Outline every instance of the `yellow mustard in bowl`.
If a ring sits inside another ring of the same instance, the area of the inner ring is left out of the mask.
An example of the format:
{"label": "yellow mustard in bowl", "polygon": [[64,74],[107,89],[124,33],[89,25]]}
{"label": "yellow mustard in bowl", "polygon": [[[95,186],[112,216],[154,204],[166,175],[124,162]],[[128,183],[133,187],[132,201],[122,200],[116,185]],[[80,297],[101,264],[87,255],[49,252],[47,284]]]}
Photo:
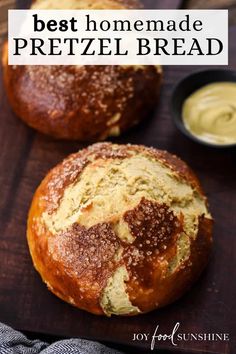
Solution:
{"label": "yellow mustard in bowl", "polygon": [[183,105],[182,115],[184,124],[186,128],[191,134],[204,141],[211,143],[222,145],[227,145],[236,143],[236,83],[232,82],[216,82],[202,87],[189,96],[185,101]]}

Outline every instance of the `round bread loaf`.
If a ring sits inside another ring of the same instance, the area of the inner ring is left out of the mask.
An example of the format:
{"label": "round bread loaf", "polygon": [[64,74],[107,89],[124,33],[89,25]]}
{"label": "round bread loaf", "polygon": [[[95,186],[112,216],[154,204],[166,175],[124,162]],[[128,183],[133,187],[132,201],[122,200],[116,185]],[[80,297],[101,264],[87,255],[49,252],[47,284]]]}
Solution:
{"label": "round bread loaf", "polygon": [[28,242],[34,265],[51,291],[62,299],[80,308],[95,314],[133,315],[147,312],[170,303],[182,295],[199,275],[207,263],[212,241],[212,219],[207,206],[207,201],[196,177],[184,162],[167,152],[136,145],[118,145],[107,143],[99,143],[71,155],[49,173],[36,191],[29,214],[28,223]]}
{"label": "round bread loaf", "polygon": [[[102,140],[110,136],[117,136],[143,119],[147,118],[156,106],[160,89],[162,73],[160,66],[27,66],[9,66],[7,60],[7,42],[3,49],[3,64],[5,85],[9,100],[16,114],[30,126],[41,132],[57,138],[70,139],[85,141]],[[40,0],[33,4],[33,9],[126,9],[140,7],[139,0]]]}

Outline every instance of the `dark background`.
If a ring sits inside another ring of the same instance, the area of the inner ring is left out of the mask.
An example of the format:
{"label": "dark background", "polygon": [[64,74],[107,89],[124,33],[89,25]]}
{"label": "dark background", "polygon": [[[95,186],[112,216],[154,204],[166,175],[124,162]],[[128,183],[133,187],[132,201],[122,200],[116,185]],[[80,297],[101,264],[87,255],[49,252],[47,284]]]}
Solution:
{"label": "dark background", "polygon": [[[175,353],[196,353],[235,354],[236,350],[235,332],[236,324],[235,300],[236,296],[235,274],[236,262],[235,252],[236,240],[236,149],[216,149],[202,146],[190,140],[177,131],[172,121],[170,111],[170,97],[176,82],[188,74],[205,67],[178,66],[164,67],[164,83],[156,113],[153,117],[114,141],[124,143],[139,143],[165,149],[182,157],[197,173],[209,198],[211,210],[215,220],[214,233],[214,245],[211,260],[207,269],[192,289],[181,299],[168,307],[139,317],[127,318],[112,317],[111,319],[97,317],[76,309],[58,299],[49,292],[32,266],[25,237],[27,214],[34,191],[48,170],[70,153],[78,150],[85,145],[75,142],[57,141],[42,135],[25,126],[12,112],[7,101],[2,82],[2,74],[0,70],[0,203],[0,320],[25,332],[32,337],[40,337],[46,340],[52,341],[59,337],[76,336],[113,343],[112,345],[131,353],[144,352],[148,354],[150,346],[145,347],[145,343],[140,343],[138,348],[128,349],[134,332],[153,332],[158,323],[162,333],[169,333],[177,321],[181,322],[181,332],[209,332],[230,332],[230,343],[216,342],[193,342],[181,343],[178,352],[168,343],[163,343],[161,348]],[[195,8],[206,7],[230,7],[230,67],[236,69],[236,40],[235,13],[236,1],[210,1],[192,0],[183,2],[178,0],[166,1],[147,0],[142,2],[149,8],[175,8],[179,6]],[[0,23],[1,41],[6,30],[6,7],[26,7],[29,1],[12,1],[0,0]]]}

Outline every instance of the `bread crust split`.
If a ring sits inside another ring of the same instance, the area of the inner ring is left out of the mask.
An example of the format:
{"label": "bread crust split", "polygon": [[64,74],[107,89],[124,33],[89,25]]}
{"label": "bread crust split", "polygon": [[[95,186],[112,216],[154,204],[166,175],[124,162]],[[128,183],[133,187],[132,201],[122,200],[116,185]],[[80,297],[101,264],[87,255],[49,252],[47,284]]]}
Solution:
{"label": "bread crust split", "polygon": [[[116,145],[108,143],[98,143],[70,156],[50,171],[38,188],[34,196],[28,218],[27,238],[34,265],[49,289],[56,295],[68,303],[97,315],[133,315],[145,313],[173,302],[185,292],[199,276],[207,263],[212,243],[212,219],[208,211],[207,201],[195,175],[183,161],[167,152],[136,145]],[[152,183],[163,179],[166,183],[163,190],[167,187],[167,181],[171,181],[169,188],[176,191],[168,201],[164,202],[166,195],[162,194],[162,184],[152,189]],[[96,176],[98,182],[91,182],[90,176]],[[197,212],[189,212],[194,204]],[[182,202],[178,198],[178,193],[183,194]],[[142,162],[142,166],[137,166],[137,159]],[[72,204],[71,214],[66,215]],[[191,217],[196,217],[196,221],[192,221]],[[152,165],[154,170],[147,169]],[[160,190],[160,194],[153,194]]]}

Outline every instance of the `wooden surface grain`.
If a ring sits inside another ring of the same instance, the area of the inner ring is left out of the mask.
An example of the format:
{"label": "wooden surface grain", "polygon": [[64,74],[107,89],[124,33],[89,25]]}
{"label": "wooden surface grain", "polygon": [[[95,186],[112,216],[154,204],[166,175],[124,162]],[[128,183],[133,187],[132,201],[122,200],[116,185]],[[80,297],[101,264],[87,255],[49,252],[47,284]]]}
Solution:
{"label": "wooden surface grain", "polygon": [[[222,150],[204,147],[193,142],[176,130],[170,115],[170,97],[176,82],[188,73],[205,68],[201,67],[164,67],[164,83],[161,95],[161,99],[154,117],[114,141],[124,143],[140,143],[167,150],[180,156],[196,171],[210,200],[210,207],[215,220],[214,233],[214,246],[209,266],[196,284],[182,299],[167,307],[139,317],[127,318],[110,318],[97,317],[76,309],[60,300],[49,292],[32,266],[25,237],[27,213],[35,189],[49,169],[64,158],[68,154],[78,150],[85,144],[57,141],[37,133],[26,126],[13,114],[7,101],[2,82],[2,72],[0,72],[0,190],[1,194],[0,203],[0,320],[20,330],[31,331],[61,336],[78,336],[91,339],[133,345],[133,333],[143,332],[152,334],[157,324],[161,333],[169,333],[176,322],[180,322],[180,331],[186,333],[220,333],[225,332],[230,333],[230,343],[220,342],[180,342],[177,348],[196,353],[203,352],[225,354],[235,353],[236,342],[235,338],[236,318],[235,304],[236,290],[235,278],[236,258],[235,254],[236,244],[236,219],[235,215],[236,205],[236,149]],[[236,69],[236,27],[230,29],[230,67]],[[170,343],[166,342],[158,345],[164,348],[174,350]],[[136,342],[137,346],[150,348],[150,343]]]}

